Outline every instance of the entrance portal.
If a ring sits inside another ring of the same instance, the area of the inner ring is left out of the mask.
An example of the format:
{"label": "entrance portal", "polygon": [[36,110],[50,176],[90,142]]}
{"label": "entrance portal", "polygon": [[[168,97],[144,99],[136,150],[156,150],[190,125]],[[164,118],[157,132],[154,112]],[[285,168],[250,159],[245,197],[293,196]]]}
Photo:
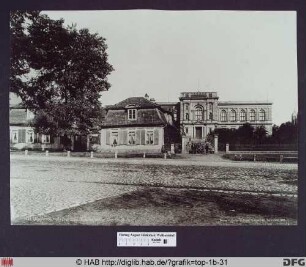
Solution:
{"label": "entrance portal", "polygon": [[198,139],[202,139],[202,127],[195,127],[196,132],[196,136],[194,136]]}

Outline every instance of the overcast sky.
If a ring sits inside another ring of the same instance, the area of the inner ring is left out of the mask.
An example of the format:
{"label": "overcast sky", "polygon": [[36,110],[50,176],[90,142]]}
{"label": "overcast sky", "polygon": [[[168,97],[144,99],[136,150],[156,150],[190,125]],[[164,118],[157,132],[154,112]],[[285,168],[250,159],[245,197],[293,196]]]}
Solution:
{"label": "overcast sky", "polygon": [[142,10],[130,10],[126,11],[51,11],[45,12],[53,19],[63,18],[68,26],[75,22],[78,28],[87,28],[93,33],[97,32],[107,40],[109,59],[115,70],[108,78],[112,86],[109,91],[102,94],[102,105],[114,104],[128,97],[135,96],[143,96],[147,93],[158,101],[178,101],[180,92],[189,91],[217,91],[221,101],[273,101],[273,122],[277,124],[290,120],[292,112],[297,110],[297,65],[296,42],[296,16],[295,12],[286,11],[282,12],[226,11],[164,11]]}

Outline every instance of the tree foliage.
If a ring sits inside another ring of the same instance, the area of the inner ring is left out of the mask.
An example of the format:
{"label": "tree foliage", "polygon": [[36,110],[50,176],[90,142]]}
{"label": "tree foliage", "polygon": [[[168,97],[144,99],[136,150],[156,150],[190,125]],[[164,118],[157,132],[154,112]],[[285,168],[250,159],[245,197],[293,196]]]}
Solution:
{"label": "tree foliage", "polygon": [[217,129],[212,133],[206,137],[212,139],[214,134],[218,134],[219,143],[224,144],[228,143],[233,144],[247,144],[251,145],[270,144],[298,144],[298,124],[290,122],[286,122],[278,126],[274,125],[272,129],[272,135],[268,135],[266,130],[264,126],[260,126],[255,128],[249,124],[245,124],[241,126],[237,129],[225,129],[221,128]]}
{"label": "tree foliage", "polygon": [[298,142],[298,125],[297,123],[287,122],[285,123],[284,123],[279,126],[274,125],[272,132],[271,141],[272,139],[274,143],[283,144],[297,144]]}
{"label": "tree foliage", "polygon": [[105,39],[97,34],[90,33],[88,29],[77,29],[75,25],[64,27],[64,20],[53,20],[39,12],[22,12],[18,11],[11,13],[11,86],[10,90],[20,96],[24,105],[35,113],[34,125],[39,132],[59,134],[84,134],[97,125],[101,117],[101,105],[99,101],[101,92],[109,89],[110,85],[106,78],[114,69],[108,62],[107,47]]}

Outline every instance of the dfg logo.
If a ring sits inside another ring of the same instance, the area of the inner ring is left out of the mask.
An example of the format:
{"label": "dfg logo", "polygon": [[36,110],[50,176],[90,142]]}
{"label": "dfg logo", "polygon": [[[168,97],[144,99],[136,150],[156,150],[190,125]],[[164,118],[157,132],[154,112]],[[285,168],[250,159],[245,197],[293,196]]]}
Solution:
{"label": "dfg logo", "polygon": [[305,266],[305,259],[301,258],[300,259],[296,258],[284,258],[283,261],[283,266]]}

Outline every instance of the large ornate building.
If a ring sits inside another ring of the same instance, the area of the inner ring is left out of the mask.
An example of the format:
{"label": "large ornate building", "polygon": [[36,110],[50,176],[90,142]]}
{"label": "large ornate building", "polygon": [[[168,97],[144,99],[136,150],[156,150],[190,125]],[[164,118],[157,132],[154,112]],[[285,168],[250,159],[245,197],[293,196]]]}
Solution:
{"label": "large ornate building", "polygon": [[272,103],[263,101],[259,102],[251,101],[219,101],[219,98],[216,92],[183,92],[180,96],[180,126],[183,133],[188,137],[192,139],[205,139],[208,133],[213,131],[217,128],[223,128],[236,129],[246,123],[248,123],[255,127],[264,126],[270,135],[272,132]]}

